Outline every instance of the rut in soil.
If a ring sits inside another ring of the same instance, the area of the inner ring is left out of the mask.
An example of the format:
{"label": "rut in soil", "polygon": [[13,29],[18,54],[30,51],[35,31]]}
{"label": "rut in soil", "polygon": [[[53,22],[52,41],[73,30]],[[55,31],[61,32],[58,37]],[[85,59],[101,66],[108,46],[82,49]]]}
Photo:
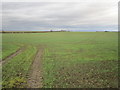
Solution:
{"label": "rut in soil", "polygon": [[38,50],[36,54],[35,58],[32,64],[29,75],[27,83],[27,87],[30,88],[41,88],[42,86],[42,76],[41,72],[42,74],[41,66],[42,68],[41,63],[41,59],[43,51],[43,48],[42,48],[38,49]]}

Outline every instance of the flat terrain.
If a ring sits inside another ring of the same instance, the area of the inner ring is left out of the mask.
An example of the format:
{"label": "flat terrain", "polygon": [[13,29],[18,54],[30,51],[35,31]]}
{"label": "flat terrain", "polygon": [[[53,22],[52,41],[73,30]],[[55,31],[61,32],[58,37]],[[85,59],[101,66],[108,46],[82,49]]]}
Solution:
{"label": "flat terrain", "polygon": [[1,60],[2,64],[6,63],[6,62],[14,57],[23,51],[25,48],[21,48],[17,50],[15,51],[17,52],[12,53],[3,59]]}
{"label": "flat terrain", "polygon": [[42,77],[41,73],[42,75],[41,66],[41,57],[43,50],[41,47],[40,49],[38,49],[37,53],[33,62],[32,67],[31,65],[31,70],[29,74],[28,83],[28,87],[31,88],[41,88],[42,86]]}
{"label": "flat terrain", "polygon": [[[36,88],[40,87],[47,88],[107,88],[111,87],[113,88],[118,87],[118,33],[116,32],[51,32],[47,33],[7,33],[3,34],[3,44],[2,42],[3,51],[2,62],[8,61],[3,65],[2,69],[3,71],[3,88],[12,88],[16,87],[23,88],[27,88],[31,87]],[[24,49],[19,51],[19,49],[24,47]]]}

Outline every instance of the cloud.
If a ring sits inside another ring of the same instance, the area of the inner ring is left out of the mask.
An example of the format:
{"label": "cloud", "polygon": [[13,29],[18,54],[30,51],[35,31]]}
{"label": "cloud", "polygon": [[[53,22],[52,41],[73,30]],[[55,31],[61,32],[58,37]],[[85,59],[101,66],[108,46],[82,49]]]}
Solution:
{"label": "cloud", "polygon": [[118,14],[117,9],[117,3],[115,2],[93,2],[87,1],[89,2],[4,2],[3,5],[3,30],[44,30],[58,30],[62,29],[69,30],[97,30],[117,30],[117,19],[118,21],[117,14]]}

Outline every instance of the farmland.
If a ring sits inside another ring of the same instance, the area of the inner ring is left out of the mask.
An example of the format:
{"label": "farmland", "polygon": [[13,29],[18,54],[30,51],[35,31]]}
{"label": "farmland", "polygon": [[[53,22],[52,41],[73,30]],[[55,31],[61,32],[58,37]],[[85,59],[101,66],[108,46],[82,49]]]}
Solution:
{"label": "farmland", "polygon": [[[37,80],[38,86],[32,85],[35,89],[36,87],[49,88],[106,88],[111,87],[115,88],[118,87],[118,33],[116,32],[49,32],[47,33],[12,33],[6,33],[2,35],[2,51],[3,49],[2,56],[2,60],[6,62],[2,67],[3,75],[2,77],[3,81],[3,88],[12,88],[16,87],[21,88],[28,88],[32,78],[35,80],[33,72],[36,76],[38,81]],[[6,60],[7,57],[13,55],[19,49],[21,49],[21,52],[20,52],[13,57],[8,60]],[[40,73],[36,72],[39,71]],[[40,80],[38,79],[41,78]],[[38,84],[40,83],[41,85]]]}

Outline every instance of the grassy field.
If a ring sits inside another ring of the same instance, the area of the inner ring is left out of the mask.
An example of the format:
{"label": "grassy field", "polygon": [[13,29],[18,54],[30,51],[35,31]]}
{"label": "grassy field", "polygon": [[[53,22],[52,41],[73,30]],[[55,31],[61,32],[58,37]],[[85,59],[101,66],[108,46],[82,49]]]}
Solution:
{"label": "grassy field", "polygon": [[42,63],[41,61],[42,68],[40,68],[42,71],[42,78],[43,88],[97,88],[118,87],[118,33],[116,32],[51,32],[47,33],[28,33],[30,34],[25,33],[3,34],[3,41],[2,45],[3,49],[2,58],[3,59],[13,53],[20,48],[24,47],[24,48],[23,52],[17,55],[11,59],[6,63],[3,66],[3,86],[4,88],[11,87],[27,87],[26,83],[30,69],[38,48],[43,48],[43,53],[41,59]]}

